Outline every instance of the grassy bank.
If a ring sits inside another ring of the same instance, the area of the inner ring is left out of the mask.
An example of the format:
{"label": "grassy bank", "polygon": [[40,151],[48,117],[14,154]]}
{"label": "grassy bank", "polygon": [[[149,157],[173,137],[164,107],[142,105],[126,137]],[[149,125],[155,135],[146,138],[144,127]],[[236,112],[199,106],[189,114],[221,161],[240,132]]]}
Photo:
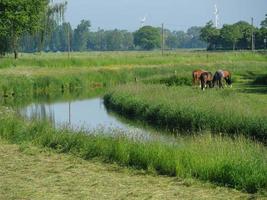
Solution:
{"label": "grassy bank", "polygon": [[12,56],[1,59],[0,68],[21,67],[48,67],[53,68],[58,67],[62,68],[69,67],[92,67],[136,65],[144,65],[148,66],[155,65],[177,65],[175,64],[183,65],[189,63],[193,65],[208,65],[212,63],[218,63],[219,60],[221,65],[229,64],[236,65],[237,63],[256,62],[267,62],[266,54],[262,53],[240,52],[217,52],[195,51],[167,51],[163,57],[160,51],[144,52],[134,52],[98,52],[72,53],[69,59],[67,53],[62,53],[22,54],[18,60],[14,60]]}
{"label": "grassy bank", "polygon": [[267,143],[267,115],[266,109],[267,96],[258,94],[244,94],[231,89],[219,90],[209,90],[204,93],[190,87],[168,87],[161,85],[128,84],[116,88],[112,90],[104,97],[105,103],[108,107],[128,117],[143,120],[153,125],[172,130],[181,130],[187,132],[192,132],[206,130],[219,133],[222,132],[230,135],[239,134],[243,134],[252,138],[256,138],[261,141]]}
{"label": "grassy bank", "polygon": [[37,148],[31,145],[24,144],[22,145],[11,145],[0,140],[0,199],[51,199],[55,200],[64,199],[154,199],[211,199],[243,199],[260,197],[260,196],[242,193],[238,191],[220,187],[215,187],[210,184],[203,184],[190,180],[183,180],[175,178],[148,175],[138,170],[130,170],[113,165],[97,161],[85,161],[76,157],[70,156],[63,154],[57,154],[49,150]]}
{"label": "grassy bank", "polygon": [[109,52],[103,53],[91,52],[89,53],[74,53],[69,60],[66,54],[62,53],[54,54],[50,53],[36,54],[24,54],[17,60],[7,57],[0,59],[0,96],[27,96],[35,94],[47,94],[72,91],[81,88],[85,89],[90,88],[100,87],[104,88],[135,81],[142,81],[146,83],[159,83],[169,85],[191,85],[191,72],[195,69],[202,68],[214,72],[218,69],[224,68],[232,71],[234,83],[247,83],[254,80],[258,83],[265,71],[267,64],[267,56],[259,53],[243,52],[222,52],[218,53],[196,52],[167,52],[165,56],[160,56],[160,52]]}
{"label": "grassy bank", "polygon": [[[232,140],[228,138],[214,137],[208,134],[203,136],[185,138],[175,141],[171,144],[166,144],[159,141],[136,141],[128,139],[122,136],[109,137],[102,134],[100,129],[92,135],[88,135],[83,133],[76,133],[66,130],[56,130],[52,128],[47,124],[43,122],[27,122],[13,117],[12,111],[10,111],[10,117],[2,117],[0,127],[0,137],[10,142],[19,144],[26,143],[32,143],[39,146],[51,148],[60,153],[70,153],[85,159],[91,159],[97,157],[107,162],[115,162],[123,166],[128,166],[153,172],[164,175],[181,177],[186,178],[196,178],[202,180],[211,182],[219,185],[231,187],[249,192],[254,193],[260,190],[265,190],[267,185],[267,156],[266,148],[259,144],[251,142],[243,138]],[[8,109],[4,111],[7,115]]]}

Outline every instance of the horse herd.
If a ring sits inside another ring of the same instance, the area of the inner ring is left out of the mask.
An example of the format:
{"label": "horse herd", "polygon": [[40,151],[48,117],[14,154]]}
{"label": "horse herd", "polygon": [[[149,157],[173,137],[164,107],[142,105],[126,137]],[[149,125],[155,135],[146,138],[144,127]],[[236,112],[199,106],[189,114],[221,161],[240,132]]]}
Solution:
{"label": "horse herd", "polygon": [[223,82],[225,81],[227,85],[231,87],[232,85],[231,73],[229,71],[225,70],[217,70],[214,74],[214,75],[210,72],[205,70],[197,69],[199,70],[195,70],[192,72],[193,80],[193,85],[195,85],[199,84],[202,90],[206,90],[204,89],[207,88],[208,85],[211,89],[212,88],[216,86],[220,88],[222,88],[224,87]]}

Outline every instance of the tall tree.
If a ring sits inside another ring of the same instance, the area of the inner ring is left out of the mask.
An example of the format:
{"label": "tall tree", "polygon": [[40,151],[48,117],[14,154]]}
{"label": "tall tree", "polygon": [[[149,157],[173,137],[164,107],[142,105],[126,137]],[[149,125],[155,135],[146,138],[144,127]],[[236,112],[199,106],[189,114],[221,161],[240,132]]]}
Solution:
{"label": "tall tree", "polygon": [[255,27],[254,27],[250,24],[248,22],[242,21],[240,21],[236,23],[235,22],[234,26],[238,27],[238,28],[242,34],[242,37],[238,40],[237,44],[238,48],[243,49],[250,49],[251,47],[251,42],[252,30],[255,31]]}
{"label": "tall tree", "polygon": [[236,43],[238,42],[238,40],[242,38],[242,33],[239,28],[239,26],[235,25],[223,25],[223,28],[221,30],[221,37],[227,42],[231,43],[232,44],[232,48],[234,51],[236,47]]}
{"label": "tall tree", "polygon": [[85,51],[87,48],[87,44],[89,37],[89,29],[91,26],[90,21],[86,20],[82,20],[81,22],[74,31],[73,48],[76,51]]}
{"label": "tall tree", "polygon": [[41,51],[43,49],[44,45],[46,39],[51,38],[51,35],[53,31],[60,22],[64,21],[64,14],[67,6],[67,2],[65,1],[57,3],[53,3],[53,0],[45,0],[47,1],[47,5],[45,8],[44,13],[43,11],[41,18],[40,16],[41,21],[39,31],[39,51]]}
{"label": "tall tree", "polygon": [[266,13],[265,18],[261,23],[261,25],[263,28],[267,28],[267,15]]}
{"label": "tall tree", "polygon": [[2,35],[9,36],[11,40],[11,44],[14,54],[16,60],[18,56],[18,41],[22,34],[26,32],[30,32],[32,33],[37,30],[40,26],[40,16],[44,11],[47,5],[47,0],[30,0],[32,1],[26,0],[0,0],[0,31]]}
{"label": "tall tree", "polygon": [[107,34],[107,40],[106,38],[107,44],[107,49],[110,50],[121,50],[122,46],[123,37],[122,32],[116,29],[112,31],[108,31]]}
{"label": "tall tree", "polygon": [[160,30],[157,28],[150,26],[145,26],[141,28],[136,32],[134,34],[134,43],[136,46],[140,46],[142,49],[146,50],[150,50],[155,48],[160,47]]}
{"label": "tall tree", "polygon": [[209,21],[201,30],[200,37],[202,40],[208,43],[208,48],[209,50],[216,49],[216,45],[219,43],[220,35],[220,30],[215,27],[214,26],[212,21]]}

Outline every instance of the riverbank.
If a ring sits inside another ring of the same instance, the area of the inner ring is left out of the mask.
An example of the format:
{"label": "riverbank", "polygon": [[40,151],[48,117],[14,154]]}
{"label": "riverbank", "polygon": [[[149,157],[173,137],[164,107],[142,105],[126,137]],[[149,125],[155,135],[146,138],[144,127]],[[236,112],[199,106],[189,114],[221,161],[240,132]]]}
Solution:
{"label": "riverbank", "polygon": [[12,145],[0,139],[0,199],[51,199],[55,200],[64,199],[151,199],[231,199],[244,199],[255,198],[258,196],[242,193],[235,190],[224,188],[202,183],[188,179],[188,180],[158,176],[149,175],[139,170],[134,170],[122,168],[114,164],[105,164],[97,160],[85,161],[76,157],[68,155],[55,153],[50,150],[37,148],[31,145]]}
{"label": "riverbank", "polygon": [[135,83],[122,85],[112,89],[104,96],[105,104],[107,107],[129,118],[144,121],[154,126],[171,131],[182,131],[188,134],[205,130],[215,133],[223,133],[230,136],[241,135],[267,143],[267,116],[266,108],[267,96],[260,94],[250,94],[236,90],[237,89],[227,88],[223,90],[211,89],[204,92],[186,86],[180,87],[169,87],[158,84],[139,84]]}
{"label": "riverbank", "polygon": [[1,115],[0,134],[0,138],[16,144],[27,144],[31,143],[42,148],[50,148],[55,150],[59,153],[68,153],[87,160],[98,158],[110,163],[115,162],[122,166],[131,167],[149,172],[151,171],[157,174],[185,178],[194,178],[213,183],[218,185],[231,187],[251,193],[255,193],[266,189],[267,181],[267,170],[266,165],[267,161],[266,154],[267,156],[266,148],[260,144],[253,142],[241,137],[234,140],[227,138],[213,136],[209,134],[199,136],[184,138],[179,138],[171,143],[165,143],[161,141],[146,141],[141,139],[129,139],[121,134],[113,134],[105,135],[99,129],[89,134],[81,132],[79,133],[64,129],[54,129],[49,123],[43,122],[32,122],[23,120],[16,117],[12,114],[12,110],[5,109],[5,117]]}

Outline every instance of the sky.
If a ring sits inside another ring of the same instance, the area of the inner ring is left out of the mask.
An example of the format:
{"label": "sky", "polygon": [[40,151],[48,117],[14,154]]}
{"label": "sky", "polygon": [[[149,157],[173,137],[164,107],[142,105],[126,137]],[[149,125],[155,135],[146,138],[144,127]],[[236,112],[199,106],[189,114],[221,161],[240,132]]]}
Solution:
{"label": "sky", "polygon": [[241,20],[251,23],[251,17],[254,17],[254,25],[259,26],[261,21],[265,18],[265,14],[267,14],[267,0],[68,0],[68,5],[66,13],[66,21],[69,21],[74,28],[79,24],[82,19],[89,20],[91,23],[91,30],[96,30],[100,28],[107,30],[118,29],[132,31],[138,30],[140,27],[142,18],[146,17],[145,25],[150,25],[160,27],[162,23],[164,23],[164,27],[173,30],[184,30],[184,31],[193,26],[203,26],[210,20],[214,20],[214,5],[217,5],[219,12],[219,23],[221,27],[224,24],[232,24]]}

